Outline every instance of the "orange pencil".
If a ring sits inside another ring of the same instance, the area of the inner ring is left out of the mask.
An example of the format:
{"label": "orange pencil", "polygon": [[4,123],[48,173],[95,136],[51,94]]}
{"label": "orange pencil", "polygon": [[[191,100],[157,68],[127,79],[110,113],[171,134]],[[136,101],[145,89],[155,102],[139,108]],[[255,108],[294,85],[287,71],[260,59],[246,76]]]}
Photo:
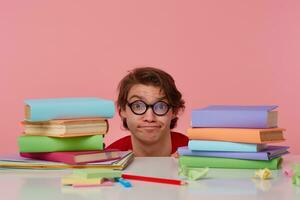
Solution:
{"label": "orange pencil", "polygon": [[150,182],[161,183],[168,184],[179,185],[183,185],[187,184],[187,182],[179,180],[170,179],[160,178],[153,177],[141,176],[125,174],[122,174],[122,178],[127,179],[143,181]]}

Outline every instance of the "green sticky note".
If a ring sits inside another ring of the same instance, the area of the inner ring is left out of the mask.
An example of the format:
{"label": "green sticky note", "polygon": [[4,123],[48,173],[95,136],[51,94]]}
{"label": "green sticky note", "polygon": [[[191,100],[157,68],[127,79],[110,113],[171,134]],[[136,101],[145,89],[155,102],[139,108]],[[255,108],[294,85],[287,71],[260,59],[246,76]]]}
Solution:
{"label": "green sticky note", "polygon": [[184,166],[182,166],[179,170],[179,174],[180,176],[184,176],[188,178],[190,180],[198,180],[203,178],[206,177],[209,170],[209,168],[191,168]]}
{"label": "green sticky note", "polygon": [[101,178],[99,177],[108,178],[117,178],[121,177],[122,173],[122,172],[118,170],[108,169],[75,169],[74,171],[73,169],[73,174],[76,174],[82,176],[80,177],[91,178]]}

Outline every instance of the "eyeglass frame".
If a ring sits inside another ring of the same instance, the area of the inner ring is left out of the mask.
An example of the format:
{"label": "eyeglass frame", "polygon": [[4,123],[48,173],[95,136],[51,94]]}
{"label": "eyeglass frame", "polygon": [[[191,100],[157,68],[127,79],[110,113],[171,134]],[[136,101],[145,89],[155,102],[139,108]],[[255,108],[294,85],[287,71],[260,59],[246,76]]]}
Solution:
{"label": "eyeglass frame", "polygon": [[[146,113],[148,110],[150,106],[151,108],[153,113],[158,116],[162,116],[166,115],[173,106],[172,106],[169,104],[163,101],[160,101],[162,100],[156,102],[152,104],[148,104],[142,100],[136,100],[130,103],[128,101],[127,104],[128,106],[135,115],[142,115]],[[160,114],[156,113],[154,109],[153,110],[154,106],[158,103],[162,103],[166,104],[167,108],[166,112],[164,114]],[[146,108],[144,112],[142,113],[137,113],[133,110],[132,105],[137,102],[142,102],[145,106]]]}

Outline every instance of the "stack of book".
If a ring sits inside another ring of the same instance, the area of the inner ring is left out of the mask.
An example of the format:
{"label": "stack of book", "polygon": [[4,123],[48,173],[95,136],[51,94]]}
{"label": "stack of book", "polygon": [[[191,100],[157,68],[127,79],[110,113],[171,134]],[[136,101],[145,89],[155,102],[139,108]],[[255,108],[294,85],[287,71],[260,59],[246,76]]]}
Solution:
{"label": "stack of book", "polygon": [[97,98],[53,98],[51,99],[31,99],[25,101],[25,120],[21,123],[24,127],[24,134],[18,137],[18,143],[20,155],[27,158],[44,160],[62,162],[68,164],[82,164],[91,162],[111,160],[121,158],[117,151],[103,151],[104,147],[103,137],[108,131],[108,119],[113,117],[115,110],[113,101]]}
{"label": "stack of book", "polygon": [[227,106],[215,105],[200,109],[196,109],[192,111],[192,128],[187,129],[187,134],[190,140],[187,147],[178,148],[179,158],[179,162],[181,166],[194,167],[233,168],[257,169],[262,168],[277,169],[280,167],[283,155],[288,153],[288,146],[279,146],[269,145],[284,141],[283,133],[284,129],[277,127],[278,112],[276,110],[277,106]]}

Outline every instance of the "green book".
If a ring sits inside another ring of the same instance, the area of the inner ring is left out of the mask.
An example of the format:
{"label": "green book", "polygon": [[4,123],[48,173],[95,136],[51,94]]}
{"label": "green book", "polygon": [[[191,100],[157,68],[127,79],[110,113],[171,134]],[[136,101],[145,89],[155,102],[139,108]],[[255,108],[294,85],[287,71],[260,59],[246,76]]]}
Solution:
{"label": "green book", "polygon": [[179,164],[182,166],[193,167],[197,167],[201,168],[205,167],[218,168],[223,168],[244,169],[260,169],[264,168],[273,169],[279,169],[282,161],[282,157],[275,158],[271,160],[247,160],[228,158],[205,157],[196,156],[180,156],[179,159]]}
{"label": "green book", "polygon": [[34,136],[24,135],[18,137],[18,141],[19,151],[22,152],[45,152],[68,151],[72,151],[95,150],[103,150],[103,136],[101,135],[84,136],[76,137],[60,138],[56,137],[38,136]]}

